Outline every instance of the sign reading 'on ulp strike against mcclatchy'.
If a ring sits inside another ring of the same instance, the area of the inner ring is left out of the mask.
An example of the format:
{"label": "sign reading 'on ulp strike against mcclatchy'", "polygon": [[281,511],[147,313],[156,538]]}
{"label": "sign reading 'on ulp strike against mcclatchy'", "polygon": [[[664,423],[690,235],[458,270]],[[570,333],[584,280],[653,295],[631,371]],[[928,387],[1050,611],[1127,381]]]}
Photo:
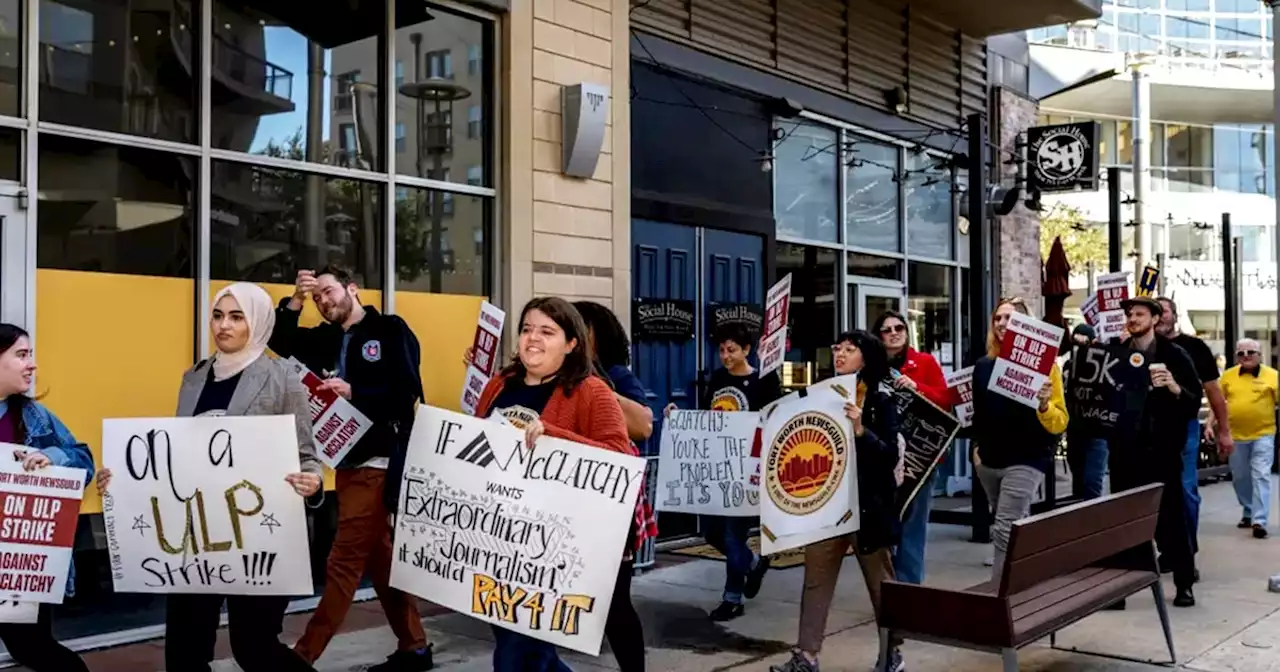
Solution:
{"label": "sign reading 'on ulp strike against mcclatchy'", "polygon": [[1064,329],[1015,312],[1011,317],[1001,345],[1000,357],[995,361],[989,385],[991,391],[1028,406],[1039,406],[1037,396],[1053,368],[1064,333]]}
{"label": "sign reading 'on ulp strike against mcclatchy'", "polygon": [[15,451],[28,449],[10,444],[0,445],[0,500],[0,597],[8,601],[57,604],[63,601],[86,474],[84,469],[49,467],[33,472],[25,472],[20,463],[9,458]]}
{"label": "sign reading 'on ulp strike against mcclatchy'", "polygon": [[371,421],[352,404],[332,390],[321,388],[323,380],[295,358],[284,360],[289,369],[301,382],[309,394],[308,404],[311,415],[312,431],[318,459],[331,468],[337,468],[339,464],[371,426]]}
{"label": "sign reading 'on ulp strike against mcclatchy'", "polygon": [[542,435],[532,451],[524,445],[524,433],[513,426],[423,405],[418,411],[410,439],[395,530],[391,582],[394,587],[500,627],[595,656],[599,652],[619,567],[645,472],[644,459]]}

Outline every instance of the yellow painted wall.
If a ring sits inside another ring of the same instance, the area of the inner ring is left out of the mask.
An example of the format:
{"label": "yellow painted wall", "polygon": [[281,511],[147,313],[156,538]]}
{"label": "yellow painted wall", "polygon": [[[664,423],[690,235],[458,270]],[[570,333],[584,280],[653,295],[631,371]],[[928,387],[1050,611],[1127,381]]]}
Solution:
{"label": "yellow painted wall", "polygon": [[[100,466],[102,419],[106,418],[171,416],[174,412],[182,373],[193,364],[193,280],[43,269],[36,273],[36,318],[37,390],[43,400],[93,452]],[[419,339],[422,351],[422,375],[426,397],[431,404],[456,410],[465,373],[461,364],[462,352],[472,343],[481,297],[405,292],[396,292],[397,313],[405,319]],[[91,487],[86,493],[82,513],[100,513],[101,501]],[[299,324],[308,327],[321,321],[313,303],[308,301]],[[276,301],[292,293],[292,285],[263,285]],[[382,292],[364,289],[360,297],[365,304],[382,306]],[[211,283],[211,295],[230,283],[218,280]],[[332,474],[326,473],[326,487],[333,488]]]}

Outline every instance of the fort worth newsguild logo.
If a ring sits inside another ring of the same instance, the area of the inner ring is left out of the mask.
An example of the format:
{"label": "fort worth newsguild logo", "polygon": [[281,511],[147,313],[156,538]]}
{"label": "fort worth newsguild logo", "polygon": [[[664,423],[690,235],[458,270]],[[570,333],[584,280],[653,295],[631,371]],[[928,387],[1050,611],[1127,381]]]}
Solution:
{"label": "fort worth newsguild logo", "polygon": [[710,410],[717,411],[732,412],[747,411],[749,403],[744,391],[736,387],[730,386],[717,391],[713,396],[710,406]]}
{"label": "fort worth newsguild logo", "polygon": [[531,422],[539,418],[539,414],[531,409],[523,406],[516,405],[507,408],[499,409],[498,413],[504,417],[510,425],[519,430],[525,430]]}
{"label": "fort worth newsguild logo", "polygon": [[843,479],[848,459],[848,438],[844,428],[837,420],[822,412],[808,411],[796,415],[786,422],[774,438],[766,467],[766,487],[769,497],[780,510],[792,515],[805,515],[819,510],[829,501]]}

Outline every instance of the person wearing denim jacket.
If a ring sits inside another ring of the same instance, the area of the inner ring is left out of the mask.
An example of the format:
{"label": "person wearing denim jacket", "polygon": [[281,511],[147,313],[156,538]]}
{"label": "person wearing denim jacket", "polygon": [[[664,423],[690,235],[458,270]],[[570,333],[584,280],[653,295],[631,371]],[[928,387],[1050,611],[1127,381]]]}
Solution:
{"label": "person wearing denim jacket", "polygon": [[[93,457],[85,444],[78,442],[65,425],[46,407],[27,396],[31,389],[35,368],[29,334],[19,327],[0,323],[0,443],[22,446],[13,450],[13,459],[21,461],[26,471],[37,471],[52,466],[85,469],[85,484],[90,482],[94,473]],[[89,670],[79,656],[55,640],[52,633],[52,605],[40,604],[37,622],[29,624],[0,623],[0,637],[9,653],[18,663],[36,672],[76,672]],[[68,571],[66,597],[74,596],[75,573],[73,563]]]}

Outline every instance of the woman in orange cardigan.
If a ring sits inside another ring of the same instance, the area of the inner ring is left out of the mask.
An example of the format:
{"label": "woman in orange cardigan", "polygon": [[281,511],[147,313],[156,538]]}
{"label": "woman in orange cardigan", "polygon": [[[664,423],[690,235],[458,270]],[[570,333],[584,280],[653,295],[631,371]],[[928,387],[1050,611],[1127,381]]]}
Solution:
{"label": "woman in orange cardigan", "polygon": [[[544,435],[633,455],[637,453],[628,436],[626,423],[620,406],[608,384],[595,375],[587,343],[587,330],[580,314],[569,302],[556,296],[533,299],[525,307],[520,318],[517,358],[489,382],[478,401],[476,417],[488,417],[496,412],[525,433],[527,446],[536,451],[538,439]],[[570,669],[559,659],[554,645],[502,628],[494,627],[495,645],[493,672],[566,672]]]}

